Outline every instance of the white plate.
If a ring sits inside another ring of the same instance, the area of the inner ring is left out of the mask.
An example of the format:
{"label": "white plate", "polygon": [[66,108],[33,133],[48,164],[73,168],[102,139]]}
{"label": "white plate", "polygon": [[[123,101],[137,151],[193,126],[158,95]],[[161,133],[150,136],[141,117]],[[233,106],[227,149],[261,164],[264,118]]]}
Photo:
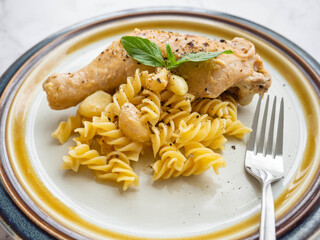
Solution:
{"label": "white plate", "polygon": [[[86,65],[112,42],[136,27],[168,30],[207,36],[214,39],[229,38],[236,36],[245,37],[254,43],[273,79],[269,94],[285,98],[285,133],[284,142],[285,178],[273,185],[278,225],[295,222],[289,216],[295,210],[306,194],[312,193],[312,186],[319,173],[319,149],[315,148],[315,140],[319,141],[319,99],[310,82],[310,76],[298,66],[291,58],[265,39],[233,24],[221,21],[218,17],[210,19],[199,15],[187,14],[175,15],[162,13],[153,15],[146,14],[127,16],[111,21],[110,19],[95,21],[65,33],[35,53],[22,67],[9,83],[2,97],[3,102],[1,124],[3,141],[2,146],[3,180],[8,183],[9,192],[20,201],[26,204],[26,208],[21,208],[35,221],[40,221],[39,225],[58,238],[73,237],[78,239],[123,238],[203,238],[232,238],[247,237],[256,233],[259,225],[260,193],[259,183],[244,171],[244,156],[247,137],[243,140],[229,139],[223,152],[227,165],[217,176],[211,169],[201,175],[154,182],[144,169],[154,160],[151,154],[146,154],[134,167],[140,179],[139,187],[123,192],[118,185],[108,183],[104,184],[96,182],[90,171],[84,168],[77,173],[61,170],[62,156],[67,154],[69,146],[73,144],[71,140],[61,146],[51,135],[58,123],[76,112],[76,108],[59,111],[50,110],[40,83],[53,72],[72,72]],[[248,106],[239,108],[238,118],[246,125],[250,127],[256,99]]]}

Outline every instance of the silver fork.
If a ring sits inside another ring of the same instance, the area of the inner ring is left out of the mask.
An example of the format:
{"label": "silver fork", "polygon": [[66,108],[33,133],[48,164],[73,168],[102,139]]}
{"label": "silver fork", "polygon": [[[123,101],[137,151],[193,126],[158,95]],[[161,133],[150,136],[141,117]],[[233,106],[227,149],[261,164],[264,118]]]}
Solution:
{"label": "silver fork", "polygon": [[[275,222],[274,203],[272,191],[271,187],[271,183],[280,180],[283,176],[284,172],[283,161],[283,143],[284,121],[284,105],[283,98],[281,99],[277,125],[276,136],[274,137],[276,113],[277,98],[274,97],[272,108],[271,116],[268,129],[267,128],[267,122],[269,102],[269,95],[267,98],[261,124],[258,124],[261,105],[261,97],[259,97],[252,124],[252,131],[250,136],[246,153],[245,164],[245,169],[252,175],[259,180],[262,186],[261,220],[260,227],[260,240],[269,240],[276,239]],[[266,136],[266,129],[268,132],[268,136]],[[258,125],[261,127],[258,129]]]}

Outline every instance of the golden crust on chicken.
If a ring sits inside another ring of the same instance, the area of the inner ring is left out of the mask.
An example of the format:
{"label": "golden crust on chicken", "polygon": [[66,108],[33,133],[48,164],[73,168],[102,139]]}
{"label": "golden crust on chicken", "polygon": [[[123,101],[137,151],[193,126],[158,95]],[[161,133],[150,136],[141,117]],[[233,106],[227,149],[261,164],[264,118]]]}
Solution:
{"label": "golden crust on chicken", "polygon": [[[252,43],[245,39],[241,38],[235,38],[229,41],[225,40],[219,41],[215,41],[205,37],[192,35],[184,35],[177,33],[153,30],[143,30],[135,29],[130,35],[146,38],[155,43],[159,46],[164,57],[166,57],[166,45],[168,42],[177,60],[185,54],[193,52],[214,52],[226,50],[232,50],[234,54],[221,54],[216,58],[201,62],[191,62],[185,63],[176,68],[172,69],[173,73],[182,77],[187,81],[189,88],[189,92],[193,94],[197,97],[203,97],[214,98],[226,91],[232,92],[237,98],[240,104],[245,105],[251,101],[253,95],[257,93],[261,94],[267,91],[270,86],[271,82],[270,76],[263,66],[263,64]],[[154,72],[155,68],[141,64],[128,55],[119,40],[112,43],[107,49],[102,52],[88,65],[73,73],[55,73],[48,77],[43,84],[43,88],[46,92],[49,104],[52,109],[64,109],[76,105],[88,96],[96,91],[101,90],[111,93],[121,84],[126,82],[127,76],[132,76],[137,68]]]}

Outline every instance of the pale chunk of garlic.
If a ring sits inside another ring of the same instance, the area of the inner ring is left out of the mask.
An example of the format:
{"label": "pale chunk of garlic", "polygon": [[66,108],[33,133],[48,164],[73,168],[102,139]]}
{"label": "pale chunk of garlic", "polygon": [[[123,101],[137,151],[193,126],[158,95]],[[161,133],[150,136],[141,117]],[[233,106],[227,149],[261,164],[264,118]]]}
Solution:
{"label": "pale chunk of garlic", "polygon": [[147,125],[142,123],[141,118],[141,113],[133,104],[129,103],[125,103],[121,108],[119,116],[119,126],[123,133],[134,141],[142,142],[146,142],[150,140],[150,138],[148,130]]}
{"label": "pale chunk of garlic", "polygon": [[187,82],[181,77],[173,74],[169,76],[169,82],[167,88],[174,93],[178,95],[183,95],[187,93],[188,91],[188,87]]}
{"label": "pale chunk of garlic", "polygon": [[159,92],[165,89],[167,85],[169,72],[166,68],[157,68],[156,71],[156,73],[150,74],[146,80],[146,87],[151,90],[155,92]]}
{"label": "pale chunk of garlic", "polygon": [[103,91],[99,90],[86,98],[80,103],[79,110],[80,115],[91,118],[92,117],[96,116],[100,116],[107,106],[107,105],[111,103],[112,99],[111,95]]}

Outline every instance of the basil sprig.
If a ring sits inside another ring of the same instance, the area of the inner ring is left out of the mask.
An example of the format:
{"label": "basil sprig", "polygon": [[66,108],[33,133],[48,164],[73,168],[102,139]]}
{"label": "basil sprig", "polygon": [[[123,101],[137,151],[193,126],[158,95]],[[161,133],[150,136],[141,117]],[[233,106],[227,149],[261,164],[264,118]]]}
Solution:
{"label": "basil sprig", "polygon": [[135,36],[125,36],[121,38],[121,42],[123,46],[127,52],[131,57],[145,65],[156,67],[166,67],[170,70],[181,65],[182,63],[189,62],[199,62],[208,60],[217,57],[221,54],[230,54],[234,53],[230,50],[228,50],[217,52],[205,52],[189,53],[184,55],[180,59],[176,60],[174,55],[169,44],[166,44],[167,59],[163,59],[161,51],[159,47],[153,42],[147,39]]}

